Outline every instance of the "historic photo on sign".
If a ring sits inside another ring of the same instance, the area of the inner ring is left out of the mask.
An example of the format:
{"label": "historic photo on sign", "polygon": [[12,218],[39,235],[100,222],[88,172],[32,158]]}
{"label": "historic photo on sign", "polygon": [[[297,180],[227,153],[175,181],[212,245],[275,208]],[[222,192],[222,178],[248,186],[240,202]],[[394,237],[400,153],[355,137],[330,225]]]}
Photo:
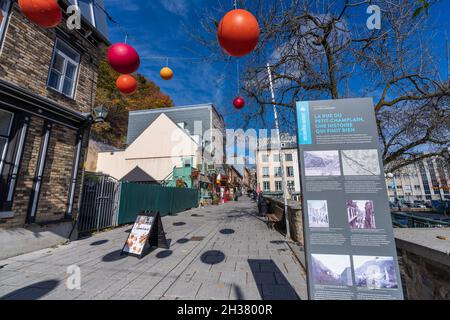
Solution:
{"label": "historic photo on sign", "polygon": [[310,228],[328,228],[329,226],[328,208],[326,200],[307,200],[308,208],[308,219]]}
{"label": "historic photo on sign", "polygon": [[316,254],[315,254],[312,254],[312,268],[314,284],[317,285],[325,285],[348,286],[352,286],[352,277],[350,259],[349,255]]}
{"label": "historic photo on sign", "polygon": [[344,175],[358,175],[356,176],[365,175],[380,175],[380,168],[378,155],[378,151],[375,149],[371,149],[367,150],[342,150],[342,157],[343,169]]}
{"label": "historic photo on sign", "polygon": [[363,256],[353,256],[353,261],[355,272],[355,279],[357,287],[364,287],[370,289],[381,289],[396,288],[398,287],[395,267],[394,258],[392,257]]}
{"label": "historic photo on sign", "polygon": [[375,215],[373,201],[369,200],[351,200],[346,202],[347,212],[349,225],[351,229],[376,229],[375,219]]}
{"label": "historic photo on sign", "polygon": [[339,151],[304,151],[305,173],[306,176],[340,176],[341,174],[339,158]]}

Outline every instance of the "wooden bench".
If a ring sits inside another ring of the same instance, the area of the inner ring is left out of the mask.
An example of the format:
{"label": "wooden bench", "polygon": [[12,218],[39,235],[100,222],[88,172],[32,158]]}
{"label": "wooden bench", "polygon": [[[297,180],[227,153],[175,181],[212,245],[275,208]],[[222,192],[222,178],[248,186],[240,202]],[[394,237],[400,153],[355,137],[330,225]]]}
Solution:
{"label": "wooden bench", "polygon": [[281,222],[284,216],[284,209],[277,206],[275,206],[275,208],[274,213],[268,213],[266,214],[267,220],[267,224],[270,229],[273,229],[276,223]]}

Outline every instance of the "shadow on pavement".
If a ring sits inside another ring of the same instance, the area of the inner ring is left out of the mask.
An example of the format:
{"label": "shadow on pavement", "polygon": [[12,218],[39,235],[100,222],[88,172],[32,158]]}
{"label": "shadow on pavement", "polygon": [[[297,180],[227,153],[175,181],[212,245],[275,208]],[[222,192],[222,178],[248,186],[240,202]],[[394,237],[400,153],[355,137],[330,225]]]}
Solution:
{"label": "shadow on pavement", "polygon": [[237,285],[233,285],[233,289],[235,293],[236,299],[237,300],[245,300],[244,297],[244,296],[240,287],[240,286]]}
{"label": "shadow on pavement", "polygon": [[172,226],[182,226],[187,224],[184,222],[176,222],[172,224],[174,225]]}
{"label": "shadow on pavement", "polygon": [[169,257],[171,254],[172,256],[173,251],[171,250],[165,250],[158,252],[156,255],[157,258],[161,259]]}
{"label": "shadow on pavement", "polygon": [[212,251],[207,251],[202,254],[200,258],[203,263],[213,265],[220,263],[225,260],[225,256],[223,252],[215,250],[210,250]]}
{"label": "shadow on pavement", "polygon": [[48,280],[32,284],[23,288],[21,288],[1,297],[0,296],[0,300],[36,300],[44,296],[55,289],[59,285],[59,280]]}
{"label": "shadow on pavement", "polygon": [[102,261],[107,262],[112,262],[117,261],[123,259],[127,257],[126,255],[121,255],[122,250],[118,250],[111,252],[102,257]]}
{"label": "shadow on pavement", "polygon": [[183,244],[189,242],[189,239],[185,238],[180,238],[182,239],[177,240],[177,243]]}
{"label": "shadow on pavement", "polygon": [[300,300],[294,288],[290,284],[281,271],[274,262],[272,259],[247,259],[253,276],[258,288],[261,297],[265,300]]}
{"label": "shadow on pavement", "polygon": [[228,235],[233,234],[236,232],[232,229],[223,229],[219,231],[221,234]]}
{"label": "shadow on pavement", "polygon": [[107,239],[103,240],[96,241],[90,244],[91,246],[95,246],[102,245],[108,242],[110,240],[105,240]]}

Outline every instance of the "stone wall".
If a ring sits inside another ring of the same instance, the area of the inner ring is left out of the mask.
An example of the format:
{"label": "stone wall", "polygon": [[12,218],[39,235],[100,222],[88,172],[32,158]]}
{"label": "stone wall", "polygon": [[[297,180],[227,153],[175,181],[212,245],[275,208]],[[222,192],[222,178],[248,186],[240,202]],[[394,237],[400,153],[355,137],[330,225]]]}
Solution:
{"label": "stone wall", "polygon": [[[13,7],[10,13],[8,27],[6,31],[0,56],[0,78],[32,92],[40,96],[45,97],[65,107],[82,112],[90,112],[94,103],[97,83],[98,66],[101,56],[101,49],[85,39],[77,32],[68,30],[64,21],[55,29],[44,29],[39,27],[26,18],[20,11],[16,2],[13,2]],[[47,82],[55,41],[57,37],[57,29],[63,34],[67,34],[71,41],[66,41],[70,45],[74,45],[82,49],[78,80],[76,86],[76,90],[73,100],[47,87]]]}
{"label": "stone wall", "polygon": [[[303,222],[302,206],[300,202],[288,200],[288,218],[290,229],[290,234],[293,241],[298,242],[302,246],[304,245]],[[284,208],[284,200],[279,198],[266,197],[271,203],[269,211],[274,213],[275,209],[275,205],[283,210]],[[281,223],[285,229],[284,221]]]}
{"label": "stone wall", "polygon": [[407,299],[412,300],[450,300],[450,229],[394,229],[396,237],[396,243],[400,262],[400,266],[405,294]]}
{"label": "stone wall", "polygon": [[[90,113],[94,104],[96,91],[99,61],[102,57],[104,44],[95,42],[91,37],[89,41],[81,35],[80,31],[69,31],[64,20],[57,28],[45,29],[39,27],[26,18],[20,11],[16,2],[13,3],[0,53],[0,79],[4,80],[39,96],[50,100],[65,108],[71,109],[81,113]],[[75,146],[75,138],[76,130],[54,123],[50,136],[48,154],[45,165],[43,180],[36,218],[37,223],[58,221],[63,219],[67,208]],[[26,139],[12,209],[14,216],[0,219],[0,229],[22,227],[25,223],[41,145],[44,119],[32,115]],[[80,62],[74,98],[69,98],[47,87],[47,82],[56,39],[61,39],[80,53]],[[80,163],[77,188],[75,192],[73,215],[77,214],[78,205],[81,187],[82,171],[86,149],[83,149]]]}

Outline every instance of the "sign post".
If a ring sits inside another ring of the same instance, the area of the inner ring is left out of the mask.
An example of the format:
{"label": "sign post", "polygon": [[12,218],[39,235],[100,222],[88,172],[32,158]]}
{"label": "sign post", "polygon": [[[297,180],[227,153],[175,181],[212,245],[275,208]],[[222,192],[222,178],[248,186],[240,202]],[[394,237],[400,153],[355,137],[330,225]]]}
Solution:
{"label": "sign post", "polygon": [[123,247],[121,254],[125,254],[142,258],[148,253],[151,247],[155,247],[167,249],[169,248],[165,235],[161,219],[159,212],[143,212],[137,216],[136,220]]}
{"label": "sign post", "polygon": [[308,278],[308,293],[310,299],[350,299],[354,300],[373,299],[403,299],[401,282],[382,160],[378,147],[378,134],[372,98],[298,102],[296,107],[304,225],[305,250]]}

